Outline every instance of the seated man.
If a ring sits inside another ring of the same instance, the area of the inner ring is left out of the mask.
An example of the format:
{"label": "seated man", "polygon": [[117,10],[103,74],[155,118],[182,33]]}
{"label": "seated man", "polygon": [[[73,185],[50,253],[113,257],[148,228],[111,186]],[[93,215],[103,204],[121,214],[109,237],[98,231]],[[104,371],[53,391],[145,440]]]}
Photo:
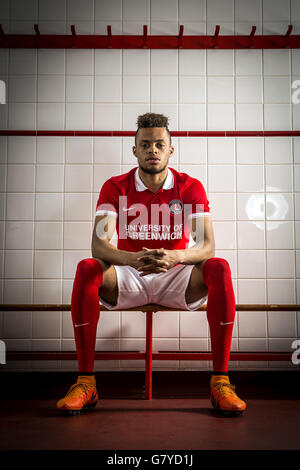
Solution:
{"label": "seated man", "polygon": [[[246,408],[246,403],[238,398],[228,378],[228,365],[235,314],[235,299],[229,264],[225,259],[214,257],[215,245],[209,204],[204,187],[199,180],[168,167],[168,162],[174,151],[168,126],[168,118],[160,114],[147,113],[138,118],[135,145],[132,149],[139,165],[127,173],[107,179],[101,189],[97,205],[95,223],[92,240],[92,258],[81,260],[78,264],[72,292],[71,309],[78,360],[78,380],[70,389],[65,397],[57,402],[58,409],[77,414],[82,409],[96,405],[98,398],[94,373],[94,353],[97,327],[100,311],[99,301],[112,310],[119,310],[151,303],[187,310],[197,310],[207,299],[207,318],[209,323],[213,361],[213,370],[210,383],[210,398],[213,406],[223,412],[243,412]],[[109,242],[116,228],[118,236],[117,248]],[[191,233],[196,244],[188,249]]]}

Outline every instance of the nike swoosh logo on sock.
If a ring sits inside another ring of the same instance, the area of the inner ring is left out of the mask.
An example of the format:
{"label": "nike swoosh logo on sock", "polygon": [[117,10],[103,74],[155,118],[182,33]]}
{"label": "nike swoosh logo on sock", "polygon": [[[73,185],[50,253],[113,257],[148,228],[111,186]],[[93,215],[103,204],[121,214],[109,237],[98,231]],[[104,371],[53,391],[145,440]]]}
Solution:
{"label": "nike swoosh logo on sock", "polygon": [[225,323],[221,321],[220,324],[220,325],[224,326],[225,325],[233,324],[235,322],[227,322]]}
{"label": "nike swoosh logo on sock", "polygon": [[75,322],[75,326],[76,328],[82,326],[90,324],[90,323],[76,324]]}

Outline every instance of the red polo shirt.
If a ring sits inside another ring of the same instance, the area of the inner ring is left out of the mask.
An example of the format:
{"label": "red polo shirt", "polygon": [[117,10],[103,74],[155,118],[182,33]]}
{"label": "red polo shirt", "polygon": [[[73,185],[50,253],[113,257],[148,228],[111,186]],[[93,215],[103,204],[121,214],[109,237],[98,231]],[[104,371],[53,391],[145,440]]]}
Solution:
{"label": "red polo shirt", "polygon": [[127,173],[112,177],[105,182],[101,189],[96,208],[96,216],[110,214],[117,218],[116,228],[118,236],[118,249],[133,252],[141,251],[144,246],[151,249],[162,248],[170,250],[188,248],[190,237],[190,218],[207,216],[211,215],[206,193],[201,182],[187,174],[178,172],[174,169],[169,167],[167,177],[162,187],[155,193],[145,186],[138,174],[138,168],[134,168]]}

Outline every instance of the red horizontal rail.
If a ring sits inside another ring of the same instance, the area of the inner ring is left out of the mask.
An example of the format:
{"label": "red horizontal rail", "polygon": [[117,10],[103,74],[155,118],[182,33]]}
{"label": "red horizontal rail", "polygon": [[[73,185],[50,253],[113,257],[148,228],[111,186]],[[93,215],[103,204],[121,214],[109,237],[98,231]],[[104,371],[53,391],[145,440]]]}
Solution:
{"label": "red horizontal rail", "polygon": [[[78,136],[119,137],[135,136],[136,131],[91,131],[69,130],[6,130],[2,129],[0,132],[0,136],[70,136],[74,137]],[[283,136],[287,137],[292,136],[300,136],[300,130],[284,131],[261,131],[256,131],[171,131],[171,136],[176,137],[262,137]]]}
{"label": "red horizontal rail", "polygon": [[35,34],[6,34],[3,32],[0,36],[0,48],[43,48],[50,49],[52,48],[75,49],[184,49],[263,49],[300,48],[300,35],[291,35],[290,33],[285,35],[255,35],[252,30],[249,36],[245,35],[219,35],[218,24],[216,27],[216,33],[213,35],[183,35],[183,26],[181,25],[179,35],[148,35],[146,30],[143,35],[115,35],[111,34],[111,27],[107,27],[108,35],[77,35],[73,24],[72,34],[68,35],[48,35],[40,34],[38,28],[35,28]]}
{"label": "red horizontal rail", "polygon": [[[6,351],[6,359],[11,360],[77,360],[77,352],[69,352],[35,351]],[[130,360],[136,360],[141,359],[145,360],[145,352],[133,351],[125,351],[121,352],[115,351],[104,351],[102,352],[95,352],[95,359],[100,360],[115,360],[119,359]]]}
{"label": "red horizontal rail", "polygon": [[[6,351],[6,359],[11,360],[77,360],[77,352],[64,352],[34,351]],[[229,360],[234,361],[238,360],[245,361],[291,361],[292,352],[231,352]],[[152,353],[152,360],[212,360],[212,353],[204,351],[158,351]],[[95,351],[95,360],[145,360],[146,356],[146,352],[142,351],[104,351],[99,352]]]}
{"label": "red horizontal rail", "polygon": [[[256,361],[291,361],[292,352],[231,352],[229,360]],[[212,352],[188,351],[183,351],[185,352],[177,351],[161,351],[152,353],[152,359],[155,360],[212,360]]]}

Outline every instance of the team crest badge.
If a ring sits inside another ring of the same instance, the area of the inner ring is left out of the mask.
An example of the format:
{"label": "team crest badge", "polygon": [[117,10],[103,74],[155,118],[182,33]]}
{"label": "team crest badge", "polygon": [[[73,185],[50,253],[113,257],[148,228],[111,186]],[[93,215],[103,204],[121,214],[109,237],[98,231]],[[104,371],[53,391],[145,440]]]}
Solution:
{"label": "team crest badge", "polygon": [[181,213],[183,209],[183,205],[181,201],[179,200],[172,200],[169,204],[169,209],[172,214],[177,214]]}

